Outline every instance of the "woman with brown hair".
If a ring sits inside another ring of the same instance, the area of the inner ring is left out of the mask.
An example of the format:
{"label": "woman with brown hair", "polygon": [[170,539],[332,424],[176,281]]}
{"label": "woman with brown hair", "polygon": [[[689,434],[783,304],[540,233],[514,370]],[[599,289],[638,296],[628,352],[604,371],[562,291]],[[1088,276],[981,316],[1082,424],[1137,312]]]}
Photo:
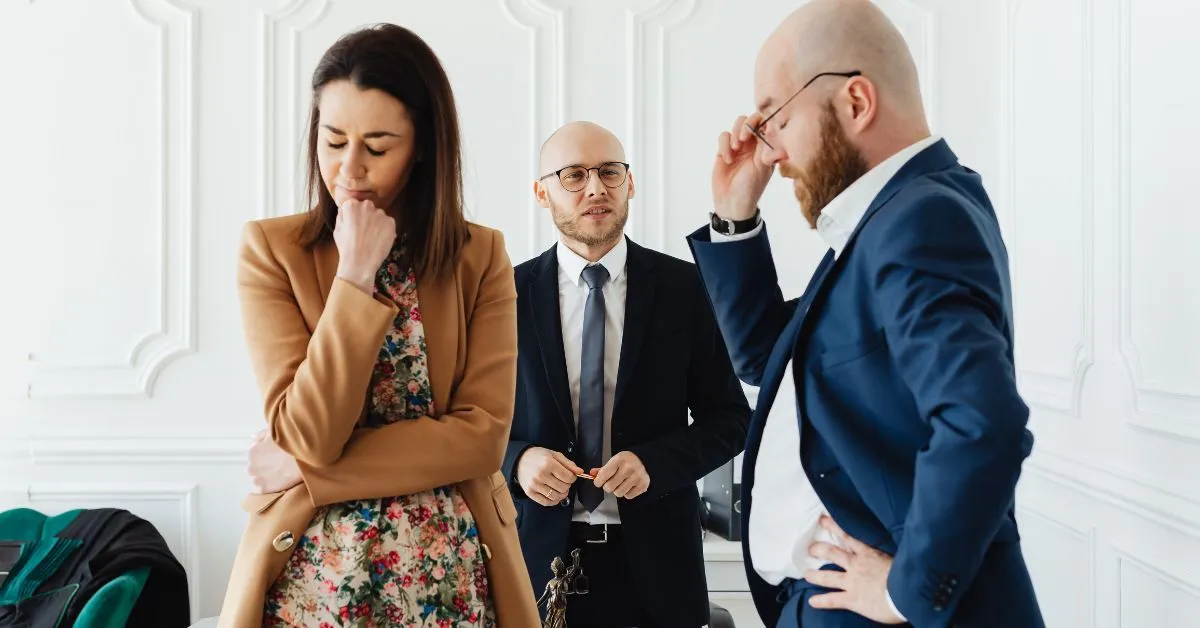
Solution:
{"label": "woman with brown hair", "polygon": [[220,626],[497,626],[523,628],[539,625],[535,600],[518,544],[513,501],[500,470],[512,417],[515,390],[516,320],[513,270],[500,232],[469,223],[464,218],[458,121],[451,86],[436,56],[418,36],[399,26],[382,25],[347,34],[325,53],[314,72],[308,138],[308,213],[251,222],[244,229],[237,272],[246,338],[269,424],[250,451],[250,471],[257,492],[243,502],[251,517],[236,558],[220,620]]}

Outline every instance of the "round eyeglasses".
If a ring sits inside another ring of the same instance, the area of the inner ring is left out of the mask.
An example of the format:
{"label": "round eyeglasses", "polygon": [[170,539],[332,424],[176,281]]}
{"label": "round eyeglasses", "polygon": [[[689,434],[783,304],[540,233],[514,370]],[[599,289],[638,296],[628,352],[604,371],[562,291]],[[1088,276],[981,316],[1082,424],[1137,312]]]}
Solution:
{"label": "round eyeglasses", "polygon": [[570,165],[540,177],[539,181],[556,175],[563,188],[569,192],[578,192],[584,189],[590,181],[591,171],[596,170],[602,184],[609,188],[616,188],[624,183],[629,169],[629,164],[624,162],[606,162],[598,166],[589,168],[578,165]]}

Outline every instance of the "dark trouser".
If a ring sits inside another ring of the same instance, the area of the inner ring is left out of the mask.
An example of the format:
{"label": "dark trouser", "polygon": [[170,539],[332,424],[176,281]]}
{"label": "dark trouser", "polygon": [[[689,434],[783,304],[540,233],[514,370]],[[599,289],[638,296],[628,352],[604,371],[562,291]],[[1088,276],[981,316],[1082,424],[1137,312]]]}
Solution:
{"label": "dark trouser", "polygon": [[[780,595],[780,600],[787,600],[775,628],[863,628],[873,628],[887,626],[871,620],[850,611],[840,609],[830,610],[813,608],[808,601],[813,597],[833,590],[813,584],[806,581],[789,579],[784,581]],[[831,564],[821,568],[827,570],[844,571],[839,566]]]}
{"label": "dark trouser", "polygon": [[[567,597],[567,624],[569,628],[659,628],[660,624],[653,621],[643,607],[629,564],[627,551],[620,525],[607,525],[607,542],[586,542],[589,540],[598,541],[604,538],[603,527],[572,522],[569,549],[580,548],[582,573],[587,577],[589,592],[585,594],[572,594]],[[569,554],[563,557],[569,569],[572,561]]]}

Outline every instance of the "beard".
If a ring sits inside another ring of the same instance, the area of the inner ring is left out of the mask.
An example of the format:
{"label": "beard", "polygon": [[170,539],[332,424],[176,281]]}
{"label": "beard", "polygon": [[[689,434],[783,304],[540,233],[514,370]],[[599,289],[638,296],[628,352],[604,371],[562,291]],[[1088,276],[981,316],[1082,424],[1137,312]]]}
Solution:
{"label": "beard", "polygon": [[867,164],[860,151],[852,145],[838,122],[832,103],[827,103],[820,122],[820,148],[805,169],[797,169],[787,165],[781,165],[780,174],[794,181],[794,193],[800,204],[802,213],[814,230],[822,210],[835,198],[868,171]]}
{"label": "beard", "polygon": [[550,199],[553,220],[559,231],[568,238],[590,247],[602,246],[616,242],[623,235],[629,212],[629,200],[618,206],[614,205],[612,212],[614,220],[608,228],[598,232],[585,227],[586,218],[581,215],[573,215],[568,211],[562,210]]}

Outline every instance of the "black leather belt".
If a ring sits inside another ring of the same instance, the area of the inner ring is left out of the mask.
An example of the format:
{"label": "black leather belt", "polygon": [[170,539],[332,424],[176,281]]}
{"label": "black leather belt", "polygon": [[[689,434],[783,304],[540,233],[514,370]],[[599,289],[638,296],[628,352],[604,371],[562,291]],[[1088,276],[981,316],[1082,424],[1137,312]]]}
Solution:
{"label": "black leather belt", "polygon": [[588,543],[606,543],[610,541],[619,539],[621,535],[621,524],[589,524],[582,522],[571,522],[571,535],[573,539]]}

